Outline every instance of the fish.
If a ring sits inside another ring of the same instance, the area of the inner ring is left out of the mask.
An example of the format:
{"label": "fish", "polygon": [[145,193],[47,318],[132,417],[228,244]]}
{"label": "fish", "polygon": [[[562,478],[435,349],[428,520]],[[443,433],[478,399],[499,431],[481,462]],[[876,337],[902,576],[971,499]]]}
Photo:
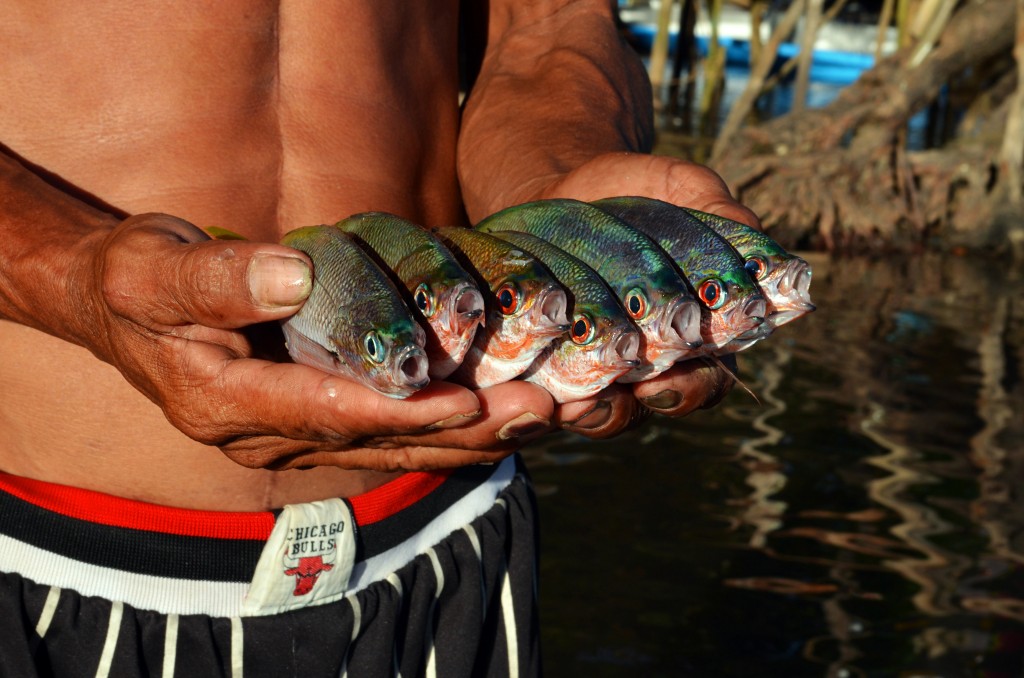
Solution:
{"label": "fish", "polygon": [[702,306],[701,329],[705,350],[720,356],[748,346],[748,339],[767,336],[761,331],[767,309],[766,301],[759,287],[745,267],[745,261],[726,240],[707,225],[676,205],[652,198],[638,197],[614,197],[591,203],[644,233],[658,244],[676,263],[695,292]]}
{"label": "fish", "polygon": [[747,269],[759,284],[766,298],[768,309],[764,330],[770,331],[815,310],[809,291],[813,272],[807,261],[786,251],[776,241],[765,234],[742,223],[697,210],[685,208],[687,212],[708,225],[727,240],[744,258]]}
{"label": "fish", "polygon": [[673,262],[651,239],[612,216],[584,202],[568,199],[536,201],[504,209],[483,220],[474,227],[481,232],[517,231],[529,233],[551,243],[590,266],[607,282],[642,333],[640,365],[619,378],[619,382],[635,382],[651,378],[669,368],[677,361],[700,356],[703,342],[700,332],[700,308]]}
{"label": "fish", "polygon": [[313,289],[299,312],[282,322],[288,350],[294,361],[354,380],[392,398],[406,398],[429,384],[428,359],[424,349],[425,333],[402,300],[400,293],[387,273],[383,271],[351,236],[332,226],[323,225],[298,228],[284,235],[280,244],[305,252],[313,262]]}
{"label": "fish", "polygon": [[526,233],[514,232],[495,232],[496,236],[537,257],[568,292],[569,335],[557,337],[540,355],[520,378],[545,388],[557,403],[580,400],[594,395],[625,374],[639,365],[638,355],[640,340],[639,330],[630,319],[615,294],[592,268],[546,241]]}
{"label": "fish", "polygon": [[495,237],[462,227],[446,226],[432,229],[465,268],[476,276],[480,289],[488,291],[485,297],[486,318],[462,364],[451,376],[452,380],[474,388],[484,388],[514,379],[528,369],[538,355],[555,339],[569,330],[566,293],[543,264],[526,252]]}
{"label": "fish", "polygon": [[384,270],[393,273],[398,288],[404,292],[403,300],[426,331],[426,351],[429,361],[429,377],[435,380],[445,379],[461,364],[483,319],[485,302],[476,282],[438,238],[426,229],[396,215],[382,212],[368,212],[350,216],[334,225],[366,246],[380,261]]}

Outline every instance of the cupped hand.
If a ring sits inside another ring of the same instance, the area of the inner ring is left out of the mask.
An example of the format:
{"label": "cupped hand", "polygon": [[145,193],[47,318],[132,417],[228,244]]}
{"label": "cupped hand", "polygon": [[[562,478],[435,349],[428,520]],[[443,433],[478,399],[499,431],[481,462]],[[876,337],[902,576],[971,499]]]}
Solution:
{"label": "cupped hand", "polygon": [[[587,201],[619,196],[645,196],[719,215],[757,227],[761,226],[755,214],[733,199],[722,178],[708,167],[676,158],[635,153],[613,153],[599,156],[553,182],[540,193],[539,198],[571,198]],[[729,356],[722,359],[722,365],[698,359],[678,363],[673,368],[650,380],[633,384],[615,384],[592,398],[562,405],[556,409],[555,422],[563,428],[594,438],[611,437],[637,424],[652,411],[671,416],[682,416],[695,410],[715,406],[729,391],[736,379],[725,370],[736,371],[735,358]]]}
{"label": "cupped hand", "polygon": [[195,226],[166,214],[132,216],[107,236],[93,256],[93,283],[85,295],[93,310],[92,351],[119,369],[125,378],[160,407],[170,422],[190,438],[219,448],[232,460],[247,467],[285,468],[318,465],[381,470],[438,468],[501,459],[523,440],[547,430],[555,415],[551,397],[535,386],[516,381],[476,392],[448,383],[435,383],[406,400],[391,399],[354,382],[303,365],[267,360],[253,327],[287,318],[298,310],[311,290],[311,264],[304,254],[278,244],[213,240]]}

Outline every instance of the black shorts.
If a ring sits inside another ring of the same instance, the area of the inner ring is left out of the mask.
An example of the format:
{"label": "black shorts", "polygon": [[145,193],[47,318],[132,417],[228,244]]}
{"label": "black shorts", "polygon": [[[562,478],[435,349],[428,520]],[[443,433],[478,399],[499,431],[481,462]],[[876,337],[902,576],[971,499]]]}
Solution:
{"label": "black shorts", "polygon": [[536,531],[534,498],[516,456],[494,466],[473,466],[442,474],[410,473],[372,492],[332,504],[346,519],[294,523],[312,504],[272,512],[226,513],[173,509],[0,474],[0,675],[20,678],[34,676],[303,676],[532,676],[540,673],[536,603]]}

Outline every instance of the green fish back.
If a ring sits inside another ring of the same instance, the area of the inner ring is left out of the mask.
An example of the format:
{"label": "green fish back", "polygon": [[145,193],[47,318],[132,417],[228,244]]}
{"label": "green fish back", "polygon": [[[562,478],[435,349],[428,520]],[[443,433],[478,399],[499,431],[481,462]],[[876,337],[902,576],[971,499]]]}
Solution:
{"label": "green fish back", "polygon": [[470,282],[472,278],[443,243],[428,230],[412,222],[392,214],[381,212],[368,212],[352,216],[337,223],[336,227],[354,236],[374,252],[383,264],[404,283],[414,289],[420,282],[441,281],[451,286],[461,282]]}
{"label": "green fish back", "polygon": [[688,213],[707,225],[724,238],[745,258],[755,255],[773,258],[780,261],[793,257],[773,239],[764,233],[745,224],[716,215],[689,208],[685,208]]}
{"label": "green fish back", "polygon": [[531,202],[505,209],[481,221],[475,228],[481,232],[516,231],[526,232],[549,242],[589,265],[620,295],[641,280],[655,290],[671,294],[688,294],[679,274],[667,256],[651,239],[603,211],[581,201],[560,199]]}
{"label": "green fish back", "polygon": [[593,205],[617,217],[654,240],[676,263],[695,290],[706,280],[713,278],[720,279],[730,287],[753,293],[756,289],[756,284],[744,267],[744,260],[728,240],[704,222],[680,207],[657,199],[638,197],[618,197],[595,201]]}
{"label": "green fish back", "polygon": [[620,301],[596,271],[572,255],[540,238],[526,232],[495,232],[496,236],[530,253],[543,262],[562,286],[566,288],[573,313],[586,313],[595,318],[604,317],[627,317]]}

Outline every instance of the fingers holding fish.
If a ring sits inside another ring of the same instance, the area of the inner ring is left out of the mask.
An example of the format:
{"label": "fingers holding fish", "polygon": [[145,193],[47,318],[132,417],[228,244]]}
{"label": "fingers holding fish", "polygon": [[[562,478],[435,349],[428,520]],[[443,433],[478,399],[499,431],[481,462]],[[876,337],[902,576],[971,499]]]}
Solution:
{"label": "fingers holding fish", "polygon": [[[394,399],[343,377],[328,375],[310,366],[254,360],[223,360],[223,368],[203,386],[203,408],[200,426],[188,421],[174,423],[199,441],[220,447],[233,461],[251,467],[301,466],[300,458],[311,453],[350,451],[366,447],[397,447],[405,436],[437,434],[465,425],[480,417],[485,403],[473,392],[453,384],[439,382],[406,399]],[[378,465],[366,465],[365,455],[333,457],[332,465],[383,470],[412,467],[417,461],[372,455]],[[499,447],[498,440],[492,439],[494,449]],[[458,440],[457,433],[447,439]]]}
{"label": "fingers holding fish", "polygon": [[[380,447],[432,447],[440,449],[456,449],[477,451],[485,455],[479,459],[493,461],[525,443],[554,429],[555,406],[549,394],[541,388],[523,381],[515,380],[472,392],[480,403],[479,416],[463,421],[454,422],[455,426],[444,428],[437,427],[422,431],[378,436],[361,441],[367,446]],[[418,394],[411,399],[421,398],[429,389],[422,394]],[[456,387],[450,383],[446,387]]]}
{"label": "fingers holding fish", "polygon": [[692,360],[679,363],[670,370],[648,381],[633,384],[633,393],[638,401],[656,413],[674,417],[683,416],[699,409],[711,407],[721,401],[735,383],[736,357],[729,355],[718,361]]}
{"label": "fingers holding fish", "polygon": [[632,428],[651,413],[634,396],[631,385],[613,384],[594,397],[573,402],[568,402],[558,406],[555,413],[555,421],[560,428],[593,439],[604,439],[612,437]]}
{"label": "fingers holding fish", "polygon": [[104,305],[118,315],[155,331],[192,324],[221,329],[232,329],[289,316],[299,308],[309,294],[311,283],[311,263],[305,255],[280,244],[211,240],[204,232],[186,221],[165,214],[144,214],[130,217],[106,237],[98,263]]}
{"label": "fingers holding fish", "polygon": [[[550,396],[540,388],[524,382],[513,381],[475,392],[480,409],[470,414],[456,413],[432,424],[411,429],[394,424],[393,418],[381,417],[379,434],[358,436],[349,428],[346,433],[329,432],[318,440],[301,440],[286,437],[238,440],[227,452],[239,463],[277,469],[327,465],[350,469],[369,469],[385,471],[447,468],[475,463],[493,463],[507,456],[527,442],[552,430],[553,406]],[[398,408],[421,401],[433,408],[441,394],[461,387],[450,384],[439,384],[428,388],[403,401],[389,399],[380,405],[384,408]],[[274,450],[273,457],[267,453],[268,439]],[[345,421],[337,424],[345,428]]]}

